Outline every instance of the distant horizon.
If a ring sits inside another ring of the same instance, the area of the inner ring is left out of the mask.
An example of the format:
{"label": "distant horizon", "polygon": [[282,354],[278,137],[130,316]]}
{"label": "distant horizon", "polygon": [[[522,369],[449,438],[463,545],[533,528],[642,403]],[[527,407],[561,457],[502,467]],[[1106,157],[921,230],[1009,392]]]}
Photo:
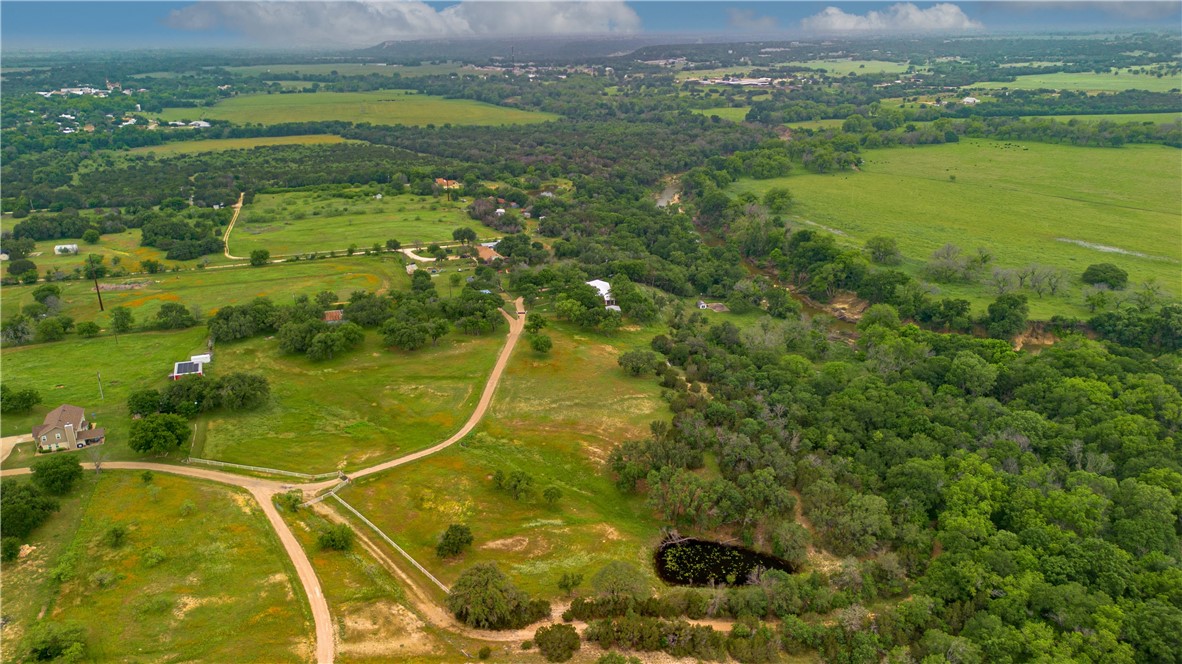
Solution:
{"label": "distant horizon", "polygon": [[[386,42],[481,41],[557,38],[580,42],[612,39],[662,43],[664,39],[718,43],[758,40],[784,40],[830,36],[989,35],[1158,31],[1179,34],[1182,23],[1182,1],[1117,3],[1085,2],[778,2],[658,1],[490,2],[475,0],[460,2],[381,2],[377,1],[293,2],[140,1],[6,0],[0,4],[0,41],[3,53],[95,51],[176,50],[282,52],[339,52],[370,48]],[[273,11],[278,3],[287,5],[284,11]]]}

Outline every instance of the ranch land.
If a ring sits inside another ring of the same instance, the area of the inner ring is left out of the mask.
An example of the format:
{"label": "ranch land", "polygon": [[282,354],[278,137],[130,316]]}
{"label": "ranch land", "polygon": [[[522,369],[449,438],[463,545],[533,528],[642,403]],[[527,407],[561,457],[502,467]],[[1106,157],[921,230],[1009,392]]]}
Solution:
{"label": "ranch land", "polygon": [[[89,472],[61,502],[62,510],[34,533],[27,553],[16,561],[4,564],[5,617],[3,662],[22,661],[20,642],[39,613],[55,623],[81,625],[86,633],[88,661],[123,661],[133,652],[135,661],[205,661],[304,662],[312,652],[310,613],[302,590],[272,528],[247,492],[211,483],[156,472],[148,484],[135,472],[108,470],[97,476]],[[106,538],[112,526],[125,528],[124,542],[113,547]]]}
{"label": "ranch land", "polygon": [[156,115],[160,121],[223,120],[239,123],[277,124],[291,122],[309,122],[333,120],[382,125],[441,125],[446,124],[469,125],[503,125],[543,122],[557,118],[552,114],[514,109],[470,100],[452,99],[419,94],[404,90],[379,90],[364,92],[327,92],[284,94],[248,94],[230,98],[212,106],[192,108],[169,108]]}
{"label": "ranch land", "polygon": [[329,250],[343,251],[352,243],[365,250],[376,242],[383,245],[387,239],[397,239],[404,247],[419,243],[452,242],[452,231],[460,227],[473,228],[481,239],[495,237],[501,234],[470,218],[465,211],[468,202],[413,195],[386,196],[379,200],[371,196],[343,197],[321,192],[293,192],[280,194],[260,194],[244,209],[229,239],[229,248],[232,255],[248,256],[253,249],[267,249],[274,256]]}
{"label": "ranch land", "polygon": [[296,64],[282,64],[227,67],[228,71],[248,75],[252,74],[267,77],[271,76],[284,77],[292,75],[330,75],[334,72],[342,76],[363,76],[377,74],[389,76],[421,76],[456,73],[464,71],[465,67],[458,63],[422,64],[415,66],[390,65],[378,63],[298,63]]}
{"label": "ranch land", "polygon": [[[869,151],[860,172],[809,174],[769,180],[744,180],[732,186],[733,193],[750,192],[761,195],[772,187],[788,187],[797,199],[789,219],[799,227],[832,229],[846,245],[861,246],[868,238],[880,235],[895,237],[905,258],[904,269],[918,275],[932,252],[949,242],[970,253],[983,246],[992,252],[995,266],[1013,269],[1036,263],[1065,270],[1073,282],[1066,295],[1030,297],[1031,317],[1045,320],[1056,314],[1085,315],[1078,277],[1089,264],[1109,261],[1128,271],[1131,286],[1152,278],[1173,298],[1182,292],[1178,277],[1182,259],[1182,226],[1179,222],[1182,194],[1176,184],[1182,176],[1182,164],[1175,149],[1162,146],[1129,146],[1117,149],[968,140],[954,144]],[[997,295],[983,283],[938,285],[943,294],[970,299],[978,312]]]}
{"label": "ranch land", "polygon": [[[361,480],[341,492],[342,497],[374,522],[444,583],[451,583],[474,562],[494,561],[526,591],[557,599],[561,596],[555,584],[564,572],[583,573],[587,579],[610,559],[626,559],[651,574],[648,556],[659,535],[659,525],[640,497],[622,495],[603,468],[612,445],[648,435],[648,423],[669,416],[653,376],[631,378],[615,363],[618,353],[646,346],[656,328],[622,331],[610,337],[583,331],[555,321],[544,331],[555,341],[551,352],[542,357],[520,342],[509,363],[488,415],[474,434],[461,443],[415,463]],[[440,560],[433,551],[439,534],[451,523],[469,524],[476,540],[469,551],[454,559]],[[518,501],[492,485],[492,474],[522,471],[535,478],[533,494]],[[563,496],[552,506],[540,494],[551,485],[559,488]]]}
{"label": "ranch land", "polygon": [[[339,136],[328,134],[242,138],[177,141],[155,146],[147,146],[130,150],[132,154],[152,153],[158,156],[165,156],[252,148],[262,146],[299,144],[303,145],[314,144],[332,144],[349,141]],[[181,131],[194,131],[192,130],[177,130]]]}
{"label": "ranch land", "polygon": [[1153,92],[1164,92],[1176,89],[1182,89],[1182,76],[1164,76],[1160,78],[1152,75],[1126,73],[1105,73],[1099,74],[1092,72],[1039,74],[1019,76],[1012,82],[991,81],[974,83],[968,88],[992,90],[1000,89],[1029,90],[1044,89],[1077,90],[1093,92],[1111,92],[1135,89]]}

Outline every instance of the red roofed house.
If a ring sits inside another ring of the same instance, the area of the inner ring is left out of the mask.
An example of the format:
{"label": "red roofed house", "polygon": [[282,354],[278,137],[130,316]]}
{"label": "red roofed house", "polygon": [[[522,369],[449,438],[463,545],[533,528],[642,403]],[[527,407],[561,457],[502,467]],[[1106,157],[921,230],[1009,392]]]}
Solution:
{"label": "red roofed house", "polygon": [[435,184],[443,189],[459,189],[461,186],[458,181],[443,179],[445,178],[435,178]]}
{"label": "red roofed house", "polygon": [[90,423],[85,419],[85,414],[82,408],[70,405],[61,405],[46,415],[43,424],[32,428],[32,434],[39,450],[43,452],[85,447],[86,445],[103,443],[105,439],[105,430],[101,428],[92,428]]}
{"label": "red roofed house", "polygon": [[344,313],[342,309],[330,310],[324,312],[323,320],[327,323],[339,323],[344,320],[343,315]]}
{"label": "red roofed house", "polygon": [[478,259],[487,263],[499,258],[504,258],[496,251],[491,247],[480,245],[476,245],[475,247]]}

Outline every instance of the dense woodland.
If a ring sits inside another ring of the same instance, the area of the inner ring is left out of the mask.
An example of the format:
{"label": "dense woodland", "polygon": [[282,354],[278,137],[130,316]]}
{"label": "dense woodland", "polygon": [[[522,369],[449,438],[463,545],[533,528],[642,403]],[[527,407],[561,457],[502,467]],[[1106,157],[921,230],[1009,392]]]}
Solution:
{"label": "dense woodland", "polygon": [[[641,440],[619,441],[606,467],[621,495],[639,495],[671,530],[739,541],[805,568],[804,574],[767,572],[717,588],[650,591],[626,565],[608,566],[566,616],[591,623],[581,638],[608,647],[749,662],[775,661],[780,653],[816,652],[826,662],[1182,662],[1182,308],[1152,284],[1128,284],[1115,265],[1093,264],[1084,275],[1092,318],[1047,320],[1063,340],[1037,354],[1015,351],[1009,341],[1028,328],[1028,297],[1054,292],[1072,275],[1040,266],[999,272],[987,250],[949,245],[931,256],[922,279],[935,283],[993,282],[998,296],[975,315],[966,300],[933,296],[922,281],[902,271],[893,237],[850,248],[827,233],[787,223],[791,191],[733,198],[723,190],[737,179],[854,169],[864,150],[980,137],[1099,146],[1151,143],[1182,147],[1179,124],[1060,122],[1017,115],[1177,110],[1181,92],[1085,95],[1016,91],[989,103],[899,109],[882,100],[1019,74],[1145,68],[1145,76],[1176,75],[1177,38],[1141,34],[1120,39],[876,40],[841,45],[846,57],[870,56],[910,63],[906,86],[876,75],[836,77],[796,67],[790,72],[811,82],[753,101],[740,91],[689,91],[654,60],[684,57],[689,68],[773,64],[765,45],[650,46],[626,58],[597,56],[582,74],[542,67],[537,75],[303,76],[328,91],[391,87],[559,113],[560,121],[509,127],[405,127],[326,122],[261,127],[217,123],[200,137],[240,137],[332,133],[358,143],[269,147],[164,157],[127,154],[121,149],[198,138],[197,133],[100,123],[93,133],[62,134],[48,118],[67,110],[98,119],[166,106],[201,107],[227,95],[267,90],[266,81],[218,68],[265,61],[260,55],[220,56],[207,70],[161,56],[143,63],[125,59],[14,74],[4,112],[4,207],[16,221],[0,240],[11,258],[5,284],[27,283],[35,302],[5,315],[0,337],[5,346],[100,332],[61,314],[59,278],[107,276],[119,267],[81,256],[76,271],[43,273],[28,257],[34,241],[87,239],[138,227],[143,242],[182,262],[222,251],[221,232],[238,197],[303,188],[329,192],[363,184],[385,194],[454,195],[433,185],[436,176],[457,180],[471,216],[501,230],[500,259],[475,271],[456,296],[443,298],[424,269],[414,273],[408,292],[333,294],[222,307],[205,320],[181,303],[167,303],[152,320],[136,321],[126,308],[111,311],[108,324],[116,333],[206,325],[216,343],[273,336],[276,351],[324,362],[355,349],[366,334],[378,334],[387,346],[415,352],[449,333],[486,334],[502,325],[500,287],[584,329],[610,335],[627,323],[663,326],[648,348],[621,355],[620,366],[639,380],[658,380],[674,415]],[[187,418],[213,408],[250,409],[268,397],[266,379],[239,373],[216,381],[188,380],[132,394],[134,450],[164,453],[182,443]],[[481,628],[521,627],[549,611],[494,568],[478,565],[461,577],[447,603],[459,619]],[[41,98],[35,90],[157,70],[184,75],[140,80],[147,91],[101,99]],[[822,302],[851,293],[871,304],[854,331],[838,332],[827,317],[804,315],[795,295]],[[744,328],[681,310],[681,297],[722,300],[735,314],[766,314]],[[23,504],[30,531],[54,503],[35,489],[4,500],[5,517]],[[834,55],[832,44],[783,44],[774,57],[804,61]],[[549,654],[579,647],[566,631],[547,627],[537,642]],[[691,111],[727,105],[752,107],[741,124]],[[784,133],[782,122],[842,118],[841,127]],[[607,310],[587,279],[610,279],[620,312]],[[680,620],[709,616],[736,619],[729,635]],[[681,207],[659,208],[652,198],[673,176]],[[33,395],[5,384],[5,401],[34,405]],[[834,565],[815,566],[814,550],[833,555]],[[342,308],[343,322],[328,324],[322,313]],[[1059,58],[1054,66],[1000,66]],[[491,590],[504,602],[481,603]]]}

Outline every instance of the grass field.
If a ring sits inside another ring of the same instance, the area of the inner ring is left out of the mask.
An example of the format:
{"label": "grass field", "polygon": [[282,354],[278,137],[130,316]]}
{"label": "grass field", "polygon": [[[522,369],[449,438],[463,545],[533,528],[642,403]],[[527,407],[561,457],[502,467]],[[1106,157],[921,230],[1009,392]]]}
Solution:
{"label": "grass field", "polygon": [[[170,261],[165,258],[166,252],[155,248],[140,246],[141,232],[139,228],[113,234],[103,234],[97,244],[88,244],[78,239],[61,239],[38,241],[33,252],[41,255],[30,256],[29,260],[33,261],[43,276],[47,268],[54,268],[70,274],[75,267],[81,267],[90,253],[105,256],[105,264],[110,268],[116,267],[114,260],[117,258],[120,266],[131,271],[139,271],[142,261],[150,259],[167,264],[180,263],[179,261]],[[54,246],[62,244],[77,244],[80,252],[76,255],[54,255]],[[192,266],[196,261],[188,261],[187,265]]]}
{"label": "grass field", "polygon": [[380,200],[370,197],[342,198],[319,192],[296,192],[279,194],[260,194],[244,210],[229,239],[231,254],[245,256],[255,249],[267,249],[275,256],[331,249],[342,250],[354,242],[360,248],[369,248],[376,242],[383,245],[387,239],[396,239],[406,246],[422,242],[452,241],[452,232],[459,227],[473,228],[481,238],[500,236],[498,232],[470,218],[464,210],[468,203],[427,196],[387,196]]}
{"label": "grass field", "polygon": [[1119,91],[1131,89],[1137,89],[1155,92],[1164,92],[1173,89],[1182,89],[1182,77],[1161,77],[1123,73],[1119,74],[1109,73],[1098,74],[1093,72],[1073,73],[1058,72],[1060,73],[1019,76],[1012,82],[978,82],[966,87],[980,89],[1001,89],[1030,90],[1043,88],[1091,91]]}
{"label": "grass field", "polygon": [[[1097,122],[1106,120],[1118,123],[1135,123],[1150,122],[1164,124],[1182,122],[1182,112],[1177,113],[1149,113],[1139,114],[1133,113],[1117,114],[1037,116],[1051,118],[1064,122],[1074,119],[1084,122]],[[1031,119],[1036,116],[1025,116]]]}
{"label": "grass field", "polygon": [[[591,575],[610,559],[624,559],[650,571],[650,546],[660,538],[659,525],[639,498],[620,494],[603,469],[610,448],[621,441],[646,435],[649,421],[669,417],[654,377],[630,378],[615,363],[619,352],[647,345],[656,328],[635,329],[608,338],[555,323],[546,331],[554,341],[553,351],[540,357],[524,343],[518,344],[480,431],[458,445],[408,466],[362,480],[341,494],[445,583],[453,583],[460,573],[476,562],[494,561],[526,590],[548,597],[560,596],[555,583],[564,571]],[[469,524],[476,540],[468,553],[443,562],[434,555],[435,541],[449,523]],[[496,470],[527,472],[535,478],[536,495],[518,502],[492,486],[491,477]],[[548,506],[539,493],[553,484],[564,494],[555,506]]]}
{"label": "grass field", "polygon": [[374,63],[300,63],[290,64],[262,65],[227,67],[227,71],[247,75],[266,75],[285,76],[293,74],[326,75],[335,71],[342,76],[360,76],[378,74],[390,76],[397,75],[406,77],[456,73],[463,71],[463,65],[459,63],[427,64],[411,66],[386,65]]}
{"label": "grass field", "polygon": [[312,473],[361,467],[429,446],[447,437],[462,425],[475,405],[504,339],[504,325],[496,333],[479,337],[451,334],[439,340],[438,345],[410,353],[385,349],[378,334],[370,333],[362,347],[329,361],[319,362],[280,353],[276,341],[259,338],[219,346],[216,359],[218,372],[241,371],[259,372],[271,377],[272,401],[265,409],[240,414],[218,413],[208,417],[203,449],[194,451],[194,456],[231,462]]}
{"label": "grass field", "polygon": [[339,136],[328,134],[314,134],[310,135],[201,140],[195,141],[178,141],[156,146],[147,146],[130,150],[131,154],[152,153],[161,156],[253,148],[263,146],[299,144],[331,144],[349,141]]}
{"label": "grass field", "polygon": [[726,107],[724,108],[698,109],[694,109],[693,112],[709,117],[716,115],[723,119],[735,122],[743,122],[751,107]]}
{"label": "grass field", "polygon": [[862,60],[828,59],[788,63],[794,65],[826,70],[829,74],[837,76],[846,76],[851,73],[855,73],[859,75],[877,73],[901,73],[907,71],[909,64],[905,63],[875,60]]}
{"label": "grass field", "polygon": [[[174,363],[204,350],[207,333],[204,326],[177,332],[158,332],[121,335],[118,339],[108,336],[85,339],[70,335],[65,341],[3,349],[1,356],[5,384],[20,389],[32,387],[40,392],[44,402],[26,414],[5,414],[0,424],[2,435],[28,434],[33,424],[40,424],[47,412],[64,403],[83,407],[91,421],[107,430],[107,442],[101,447],[110,460],[138,459],[142,456],[126,447],[130,418],[125,401],[133,390],[165,387]],[[27,466],[32,458],[32,444],[19,446],[4,463],[4,467]],[[102,377],[102,395],[100,395],[97,373]]]}
{"label": "grass field", "polygon": [[[131,309],[139,326],[149,322],[164,302],[175,302],[197,307],[206,315],[225,305],[244,303],[258,296],[268,296],[283,304],[299,293],[311,295],[329,289],[345,297],[354,290],[375,290],[401,287],[410,283],[399,255],[385,254],[381,256],[359,256],[311,261],[272,264],[261,268],[237,267],[196,269],[102,280],[109,286],[124,284],[133,286],[130,290],[104,291],[102,296],[105,307],[125,306]],[[63,291],[61,296],[62,312],[80,321],[96,321],[105,326],[109,320],[108,315],[99,311],[92,281],[59,281]],[[32,292],[35,286],[5,286],[0,292],[0,305],[6,311],[17,311],[22,306],[33,302]]]}
{"label": "grass field", "polygon": [[[1078,277],[1089,264],[1110,261],[1129,271],[1131,285],[1153,278],[1174,298],[1182,292],[1179,276],[1182,263],[1182,187],[1182,164],[1175,149],[1161,146],[1129,146],[1118,149],[1074,147],[1034,143],[1023,145],[982,140],[968,140],[952,145],[868,151],[862,172],[737,182],[732,191],[761,193],[774,186],[787,186],[798,200],[792,216],[800,223],[813,222],[842,232],[842,241],[859,246],[873,235],[895,236],[906,259],[905,269],[917,274],[932,252],[949,241],[972,253],[980,245],[993,251],[995,265],[1010,269],[1034,263],[1062,268],[1071,276],[1070,292],[1053,298],[1030,295],[1032,317],[1045,319],[1056,313],[1085,316]],[[971,299],[979,312],[996,294],[983,285],[939,286],[942,293]],[[1108,251],[1079,245],[1078,241],[1109,247]]]}
{"label": "grass field", "polygon": [[[33,535],[34,552],[4,569],[6,626],[4,661],[24,661],[23,650],[14,647],[42,610],[46,620],[84,625],[87,633],[87,661],[185,661],[306,662],[312,652],[310,614],[284,553],[261,511],[245,492],[194,480],[157,474],[149,487],[135,473],[107,471],[97,478],[89,474],[62,511]],[[106,530],[117,523],[127,529],[126,543],[114,549],[103,541]],[[56,566],[71,573],[60,585],[49,579],[48,571]],[[182,517],[182,504],[194,505],[195,512]],[[148,557],[160,553],[163,561],[152,565]]]}
{"label": "grass field", "polygon": [[169,108],[157,115],[161,121],[216,119],[242,123],[249,122],[265,124],[335,120],[384,125],[400,124],[409,125],[447,124],[468,125],[500,125],[542,122],[558,118],[552,114],[502,107],[470,100],[447,99],[400,90],[378,90],[380,91],[342,93],[252,94],[233,97],[210,107],[190,108]]}
{"label": "grass field", "polygon": [[818,120],[785,123],[786,126],[794,128],[822,129],[835,128],[841,127],[845,120],[841,119],[822,119]]}

